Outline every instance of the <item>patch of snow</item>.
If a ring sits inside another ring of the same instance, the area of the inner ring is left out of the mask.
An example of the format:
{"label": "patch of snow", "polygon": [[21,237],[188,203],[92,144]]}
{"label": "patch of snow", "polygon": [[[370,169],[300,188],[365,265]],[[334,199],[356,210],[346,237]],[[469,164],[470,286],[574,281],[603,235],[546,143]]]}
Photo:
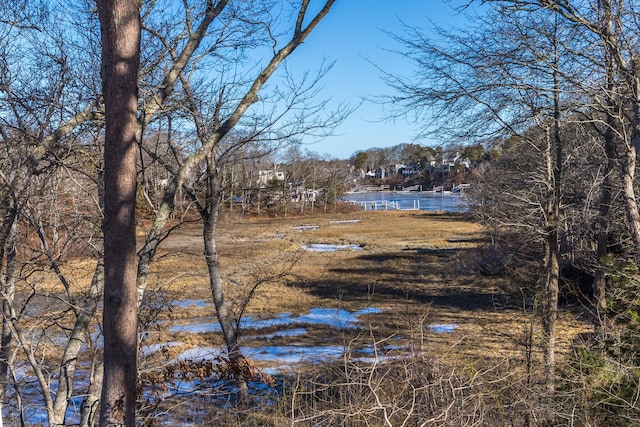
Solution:
{"label": "patch of snow", "polygon": [[252,337],[255,338],[272,339],[278,337],[295,337],[304,335],[308,333],[308,330],[304,328],[294,328],[296,329],[283,330],[279,331],[269,334],[258,336]]}
{"label": "patch of snow", "polygon": [[[302,323],[331,326],[335,328],[355,328],[359,322],[359,316],[380,313],[380,309],[373,307],[368,307],[352,313],[344,309],[332,308],[313,308],[305,315],[294,317],[289,313],[282,313],[276,318],[256,320],[249,317],[243,318],[240,323],[241,329],[258,329]],[[218,323],[214,318],[209,319],[205,319],[201,322],[183,325],[175,325],[169,328],[169,332],[206,333],[215,333],[220,331],[221,329]]]}
{"label": "patch of snow", "polygon": [[241,328],[246,329],[259,329],[280,326],[284,326],[289,325],[295,323],[294,319],[292,318],[290,313],[281,313],[278,317],[269,319],[253,319],[250,317],[243,318],[241,321]]}
{"label": "patch of snow", "polygon": [[[303,362],[320,362],[325,360],[342,356],[344,352],[344,347],[340,346],[303,346],[288,345],[284,346],[241,347],[242,354],[255,361],[272,362],[278,365],[287,364],[297,364]],[[221,348],[209,347],[199,347],[182,352],[177,358],[177,360],[190,360],[197,361],[212,360],[219,356],[224,356],[225,352]]]}
{"label": "patch of snow", "polygon": [[333,252],[341,250],[362,250],[362,247],[358,245],[342,245],[320,244],[311,244],[307,245],[303,245],[302,248],[303,250],[317,252]]}
{"label": "patch of snow", "polygon": [[187,299],[189,300],[176,301],[172,301],[172,305],[176,307],[186,308],[187,307],[204,307],[208,305],[212,305],[211,303],[204,300]]}
{"label": "patch of snow", "polygon": [[390,356],[386,355],[377,355],[370,357],[360,357],[352,359],[350,361],[371,364],[380,364],[389,361],[397,360],[401,360],[407,356],[401,355]]}
{"label": "patch of snow", "polygon": [[306,323],[331,326],[338,329],[343,328],[353,328],[359,321],[358,316],[366,313],[362,312],[356,312],[352,313],[346,310],[337,308],[312,308],[309,313],[293,319],[296,323]]}
{"label": "patch of snow", "polygon": [[435,325],[431,325],[428,327],[432,332],[439,333],[454,333],[458,326],[457,324],[433,324]]}
{"label": "patch of snow", "polygon": [[307,323],[317,325],[328,325],[336,328],[340,328],[357,322],[357,318],[348,311],[343,309],[335,308],[314,308],[309,311],[309,313],[298,317],[294,319],[296,322],[303,323]]}
{"label": "patch of snow", "polygon": [[316,225],[302,225],[300,226],[296,226],[292,227],[295,228],[299,230],[300,232],[309,231],[313,231],[317,230],[320,226]]}
{"label": "patch of snow", "polygon": [[340,346],[290,346],[265,346],[258,348],[243,348],[243,354],[255,361],[272,362],[276,362],[279,364],[298,364],[303,362],[320,362],[340,357],[344,354],[344,347]]}
{"label": "patch of snow", "polygon": [[195,323],[183,325],[175,325],[168,329],[171,332],[197,333],[199,334],[206,333],[219,332],[221,329],[219,324],[213,319],[210,321],[199,323]]}
{"label": "patch of snow", "polygon": [[352,313],[352,315],[358,317],[363,315],[374,314],[378,314],[382,312],[382,310],[378,308],[369,306]]}

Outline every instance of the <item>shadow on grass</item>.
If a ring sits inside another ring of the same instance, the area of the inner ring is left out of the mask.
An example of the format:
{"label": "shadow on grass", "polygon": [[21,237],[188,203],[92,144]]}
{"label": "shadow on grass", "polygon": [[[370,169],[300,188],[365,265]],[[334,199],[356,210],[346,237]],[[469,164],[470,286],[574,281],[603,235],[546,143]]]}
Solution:
{"label": "shadow on grass", "polygon": [[469,282],[468,277],[464,280],[453,272],[451,258],[464,249],[441,249],[409,248],[401,251],[375,254],[364,254],[328,269],[324,277],[318,280],[296,280],[288,285],[302,288],[315,296],[328,299],[339,299],[346,302],[388,303],[406,301],[445,307],[451,310],[494,310],[494,293]]}

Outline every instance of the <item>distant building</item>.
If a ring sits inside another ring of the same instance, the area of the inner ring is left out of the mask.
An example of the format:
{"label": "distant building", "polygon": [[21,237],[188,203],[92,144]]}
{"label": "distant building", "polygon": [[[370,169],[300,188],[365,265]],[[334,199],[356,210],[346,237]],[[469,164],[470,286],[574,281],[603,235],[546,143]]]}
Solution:
{"label": "distant building", "polygon": [[374,170],[374,177],[377,179],[385,179],[387,175],[387,172],[385,168],[386,167],[380,166]]}
{"label": "distant building", "polygon": [[270,182],[275,181],[273,180],[280,181],[285,181],[285,176],[284,172],[277,171],[273,170],[259,170],[258,173],[257,186],[260,188],[266,188]]}
{"label": "distant building", "polygon": [[414,175],[418,173],[418,169],[416,165],[410,164],[412,165],[406,165],[399,169],[398,173],[403,175],[404,178]]}
{"label": "distant building", "polygon": [[406,165],[404,164],[391,164],[387,166],[387,173],[390,177],[390,175],[400,174],[402,169],[406,167]]}

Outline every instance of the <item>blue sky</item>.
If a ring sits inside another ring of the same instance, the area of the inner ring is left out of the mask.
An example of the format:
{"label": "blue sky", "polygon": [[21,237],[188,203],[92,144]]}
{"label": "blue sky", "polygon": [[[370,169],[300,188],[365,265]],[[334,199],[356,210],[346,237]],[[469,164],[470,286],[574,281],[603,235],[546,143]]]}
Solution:
{"label": "blue sky", "polygon": [[[335,65],[323,81],[323,94],[332,98],[333,103],[346,102],[354,106],[359,104],[363,98],[370,98],[390,93],[390,89],[381,80],[376,66],[390,72],[409,76],[412,71],[411,66],[398,55],[388,51],[400,48],[385,32],[401,33],[401,22],[411,26],[418,26],[427,29],[431,26],[430,20],[443,27],[464,25],[465,17],[455,11],[454,7],[464,4],[465,0],[398,0],[394,1],[372,0],[338,0],[327,17],[323,20],[306,41],[294,54],[290,62],[291,67],[307,67],[311,69],[324,58],[335,61]],[[396,119],[393,123],[385,119],[385,108],[373,102],[365,101],[336,131],[336,135],[306,146],[311,151],[341,159],[348,158],[357,151],[375,147],[387,147],[403,143],[415,142],[425,145],[438,145],[434,140],[415,140],[418,127],[408,119]]]}

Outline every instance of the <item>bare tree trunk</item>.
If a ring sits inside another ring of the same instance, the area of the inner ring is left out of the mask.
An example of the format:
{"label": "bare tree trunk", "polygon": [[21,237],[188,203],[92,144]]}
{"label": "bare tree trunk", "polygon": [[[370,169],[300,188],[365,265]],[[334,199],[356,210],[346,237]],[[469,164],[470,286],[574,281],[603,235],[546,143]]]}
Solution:
{"label": "bare tree trunk", "polygon": [[557,243],[557,231],[550,229],[545,241],[545,251],[543,277],[544,294],[543,309],[544,310],[542,322],[545,339],[545,352],[544,356],[545,366],[545,376],[548,391],[552,392],[554,388],[556,332],[556,324],[558,308],[558,290],[559,268]]}
{"label": "bare tree trunk", "polygon": [[80,422],[79,427],[93,427],[96,423],[97,416],[100,402],[100,393],[103,382],[104,365],[98,361],[94,360],[93,366],[95,367],[91,374],[90,383],[88,393],[82,404],[80,414]]}
{"label": "bare tree trunk", "polygon": [[[545,213],[546,217],[546,230],[544,244],[543,289],[544,293],[542,326],[545,337],[545,372],[547,391],[554,392],[556,329],[558,306],[559,282],[559,242],[560,208],[562,189],[562,171],[563,147],[560,132],[561,109],[560,104],[560,86],[557,66],[553,74],[554,88],[554,111],[553,140],[547,131],[545,155],[547,168],[547,183],[549,187],[547,193]],[[558,49],[556,38],[555,57],[555,63],[558,63]]]}
{"label": "bare tree trunk", "polygon": [[631,237],[634,249],[634,258],[637,265],[640,265],[640,213],[635,193],[634,186],[636,163],[636,147],[632,144],[627,144],[625,152],[622,161],[622,191],[624,199],[627,218],[628,227]]}
{"label": "bare tree trunk", "polygon": [[8,216],[5,218],[7,229],[6,237],[0,246],[1,255],[0,256],[0,263],[4,264],[2,273],[0,276],[0,281],[2,296],[2,325],[0,353],[0,427],[2,426],[2,409],[6,396],[9,370],[11,366],[11,362],[16,351],[15,339],[11,331],[6,322],[10,321],[10,307],[13,303],[15,290],[15,275],[14,275],[16,256],[15,237],[17,228],[17,224],[15,216],[15,210],[11,209]]}
{"label": "bare tree trunk", "polygon": [[95,314],[102,297],[104,278],[104,266],[102,260],[102,255],[100,253],[98,263],[95,269],[89,291],[89,295],[82,304],[73,304],[77,306],[76,320],[71,334],[66,345],[59,369],[59,379],[58,388],[54,404],[54,412],[56,419],[51,425],[66,425],[65,417],[74,389],[74,378],[79,354],[85,343],[85,338],[88,334],[91,320]]}
{"label": "bare tree trunk", "polygon": [[634,247],[634,252],[636,265],[640,267],[640,212],[637,201],[634,186],[637,158],[637,151],[640,144],[640,70],[636,64],[638,58],[634,58],[631,62],[629,73],[630,86],[632,87],[633,97],[633,105],[632,132],[631,141],[626,146],[626,150],[622,168],[623,172],[623,191],[624,195],[628,221]]}
{"label": "bare tree trunk", "polygon": [[104,259],[105,273],[104,296],[104,377],[101,400],[100,426],[135,426],[136,383],[137,371],[137,324],[136,281],[137,261],[135,232],[136,180],[136,139],[137,131],[138,75],[140,59],[140,20],[138,3],[125,0],[97,0],[101,28],[102,50],[103,93],[105,106],[104,182],[105,206],[103,230],[104,234]]}
{"label": "bare tree trunk", "polygon": [[136,278],[136,298],[138,307],[141,305],[147,283],[147,278],[158,248],[163,239],[166,237],[167,233],[164,229],[168,220],[175,209],[176,194],[178,190],[178,178],[174,177],[170,182],[164,193],[163,198],[155,214],[154,221],[151,228],[148,233],[143,246],[140,250]]}
{"label": "bare tree trunk", "polygon": [[545,379],[548,391],[552,392],[554,388],[553,380],[555,372],[555,351],[558,292],[559,265],[558,256],[558,206],[556,193],[560,190],[555,188],[553,158],[551,154],[551,139],[547,133],[547,146],[545,151],[546,161],[548,190],[547,191],[545,211],[546,220],[545,233],[543,242],[544,252],[543,267],[541,280],[543,297],[542,304],[542,325],[544,337],[544,355]]}
{"label": "bare tree trunk", "polygon": [[205,255],[209,276],[211,290],[217,317],[222,330],[224,340],[227,347],[228,357],[238,389],[238,400],[242,402],[247,400],[248,396],[247,384],[242,371],[244,358],[239,346],[237,333],[224,300],[220,265],[217,253],[215,232],[218,219],[221,189],[218,175],[215,166],[214,154],[212,153],[208,160],[208,181],[207,198],[201,212],[204,221],[203,232]]}

